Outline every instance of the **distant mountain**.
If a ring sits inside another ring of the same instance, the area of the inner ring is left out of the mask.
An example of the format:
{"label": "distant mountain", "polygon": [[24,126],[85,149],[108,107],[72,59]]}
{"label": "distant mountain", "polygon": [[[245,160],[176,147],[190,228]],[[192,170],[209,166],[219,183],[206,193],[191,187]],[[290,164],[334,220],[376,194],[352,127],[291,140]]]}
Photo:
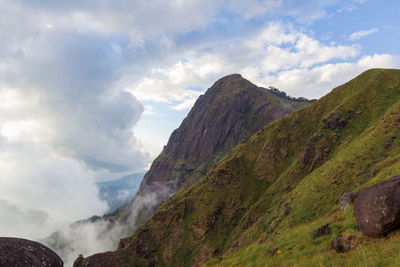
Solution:
{"label": "distant mountain", "polygon": [[[87,258],[79,257],[73,266],[124,266],[254,266],[398,266],[400,231],[391,232],[383,239],[370,238],[361,233],[353,213],[352,198],[358,195],[352,191],[358,191],[400,173],[400,70],[373,69],[365,72],[312,104],[285,117],[268,124],[221,159],[200,179],[191,186],[185,187],[160,205],[156,212],[130,236],[121,240],[117,251],[97,254]],[[190,128],[184,126],[182,133],[176,132],[167,145],[172,147],[164,150],[161,158],[154,162],[153,173],[159,168],[166,171],[169,165],[161,165],[181,152],[192,159],[200,159],[211,150],[206,143],[188,137],[191,142],[175,142],[179,135],[181,141]],[[218,126],[220,130],[212,133],[218,141],[227,127]],[[167,177],[176,177],[177,171],[173,168],[163,174]],[[152,184],[153,179],[145,178],[141,188]],[[233,81],[226,84],[241,83],[240,77],[233,77]],[[183,168],[183,173],[192,172],[192,168]],[[392,230],[400,227],[398,223],[390,226]],[[379,198],[379,203],[386,201],[384,196]],[[194,131],[189,136],[196,136]]]}
{"label": "distant mountain", "polygon": [[291,99],[286,96],[282,97],[267,89],[258,87],[238,74],[233,74],[218,80],[204,95],[200,96],[191,110],[178,129],[172,133],[167,144],[161,153],[154,161],[150,169],[144,177],[137,194],[121,216],[120,224],[140,224],[152,215],[161,202],[167,199],[181,188],[189,187],[208,172],[210,168],[231,150],[236,145],[243,142],[269,122],[273,121],[309,104],[307,99]]}
{"label": "distant mountain", "polygon": [[95,183],[99,189],[100,199],[106,201],[111,208],[107,212],[112,212],[126,204],[131,200],[138,190],[144,175],[144,172],[140,172],[124,176],[118,179],[102,182]]}

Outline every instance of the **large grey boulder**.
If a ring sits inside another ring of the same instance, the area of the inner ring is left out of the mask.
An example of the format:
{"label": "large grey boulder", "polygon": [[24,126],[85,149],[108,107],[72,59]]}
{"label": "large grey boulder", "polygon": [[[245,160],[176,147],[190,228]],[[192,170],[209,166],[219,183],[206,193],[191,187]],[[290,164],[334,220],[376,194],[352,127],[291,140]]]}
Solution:
{"label": "large grey boulder", "polygon": [[59,256],[54,252],[45,246],[37,242],[32,241],[24,239],[16,238],[4,237],[0,237],[0,266],[25,267],[23,266],[41,267],[45,266],[54,267],[63,267],[63,262]]}
{"label": "large grey boulder", "polygon": [[396,175],[382,182],[365,189],[360,193],[354,205],[354,215],[361,231],[366,235],[372,237],[378,237],[383,236],[392,231],[400,228],[400,175]]}

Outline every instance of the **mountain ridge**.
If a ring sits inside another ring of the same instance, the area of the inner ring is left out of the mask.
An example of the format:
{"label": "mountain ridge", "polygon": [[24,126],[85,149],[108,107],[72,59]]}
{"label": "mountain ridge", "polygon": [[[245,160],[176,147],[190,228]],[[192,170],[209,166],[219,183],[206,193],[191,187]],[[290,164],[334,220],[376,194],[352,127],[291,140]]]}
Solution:
{"label": "mountain ridge", "polygon": [[[264,88],[258,87],[245,79],[239,74],[231,74],[216,81],[205,93],[199,97],[191,110],[178,128],[174,130],[162,152],[155,160],[143,179],[138,192],[121,216],[119,223],[124,224],[137,220],[136,226],[149,218],[159,204],[181,188],[190,186],[207,173],[211,166],[232,149],[237,144],[244,141],[267,123],[283,116],[310,103],[306,100],[295,101],[276,95]],[[144,197],[151,194],[151,198]]]}
{"label": "mountain ridge", "polygon": [[[208,266],[246,266],[250,264],[256,266],[282,266],[325,265],[329,266],[361,264],[359,262],[393,265],[396,258],[387,256],[400,251],[396,244],[400,238],[400,232],[394,232],[388,240],[370,240],[359,232],[351,207],[342,212],[336,206],[342,194],[348,191],[360,190],[400,172],[400,147],[399,142],[400,118],[400,70],[373,69],[363,73],[312,104],[289,115],[268,124],[244,143],[237,146],[202,178],[192,186],[181,190],[168,200],[164,201],[153,216],[136,230],[133,235],[122,240],[118,251],[99,254],[81,260],[74,266],[94,266],[98,260],[118,265],[117,260],[130,266],[196,266],[204,264]],[[340,237],[352,243],[350,254],[342,256],[331,249],[331,244]],[[321,237],[313,238],[313,232],[326,224],[330,230]]]}

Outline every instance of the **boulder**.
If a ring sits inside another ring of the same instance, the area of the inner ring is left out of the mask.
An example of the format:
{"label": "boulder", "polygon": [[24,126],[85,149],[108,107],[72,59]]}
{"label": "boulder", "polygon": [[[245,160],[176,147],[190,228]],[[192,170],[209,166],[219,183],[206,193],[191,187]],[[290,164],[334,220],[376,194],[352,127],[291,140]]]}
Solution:
{"label": "boulder", "polygon": [[4,237],[0,237],[0,266],[26,266],[41,267],[45,266],[54,267],[63,267],[63,262],[59,256],[54,252],[45,246],[37,242],[32,241],[24,239],[16,238]]}
{"label": "boulder", "polygon": [[343,194],[339,201],[339,203],[338,208],[343,211],[349,206],[354,203],[357,198],[359,194],[359,192],[357,191],[350,191],[352,192],[347,192]]}
{"label": "boulder", "polygon": [[366,235],[372,237],[378,237],[383,236],[390,232],[399,228],[400,226],[400,175],[396,175],[382,182],[365,189],[360,193],[354,205],[354,215],[361,231]]}

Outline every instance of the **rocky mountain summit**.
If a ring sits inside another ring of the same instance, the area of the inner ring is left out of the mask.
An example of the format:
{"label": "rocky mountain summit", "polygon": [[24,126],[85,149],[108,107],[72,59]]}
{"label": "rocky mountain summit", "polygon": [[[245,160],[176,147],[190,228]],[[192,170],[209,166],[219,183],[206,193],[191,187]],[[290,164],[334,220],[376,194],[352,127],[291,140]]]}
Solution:
{"label": "rocky mountain summit", "polygon": [[232,74],[217,81],[204,95],[200,96],[191,110],[178,129],[172,133],[167,144],[161,153],[154,161],[150,169],[145,175],[138,192],[121,217],[120,224],[134,223],[139,224],[152,215],[161,202],[165,200],[181,188],[189,187],[208,172],[208,170],[234,147],[248,138],[267,124],[311,103],[306,99],[287,98],[286,94],[279,96],[273,91],[258,87],[238,74]]}

